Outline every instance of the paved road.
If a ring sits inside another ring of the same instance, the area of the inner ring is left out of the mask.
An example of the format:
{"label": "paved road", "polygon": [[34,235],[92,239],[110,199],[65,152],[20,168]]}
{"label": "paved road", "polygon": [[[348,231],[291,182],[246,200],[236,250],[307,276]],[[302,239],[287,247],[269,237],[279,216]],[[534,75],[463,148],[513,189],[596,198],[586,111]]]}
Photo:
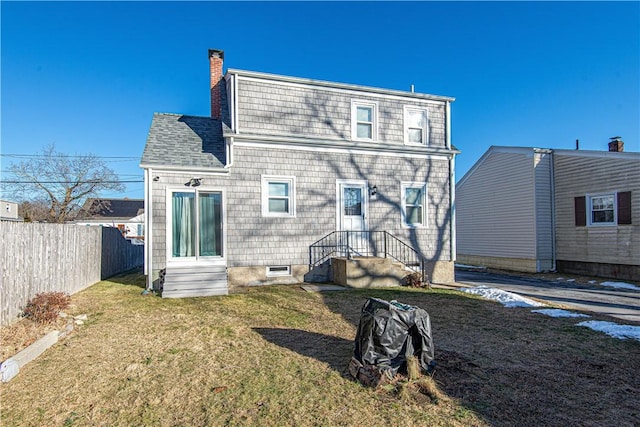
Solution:
{"label": "paved road", "polygon": [[640,322],[640,291],[610,288],[597,285],[584,285],[571,282],[549,281],[534,278],[503,275],[484,272],[456,270],[456,282],[467,285],[476,286],[484,285],[516,293],[523,296],[532,297],[552,303],[575,309],[595,312],[630,321]]}

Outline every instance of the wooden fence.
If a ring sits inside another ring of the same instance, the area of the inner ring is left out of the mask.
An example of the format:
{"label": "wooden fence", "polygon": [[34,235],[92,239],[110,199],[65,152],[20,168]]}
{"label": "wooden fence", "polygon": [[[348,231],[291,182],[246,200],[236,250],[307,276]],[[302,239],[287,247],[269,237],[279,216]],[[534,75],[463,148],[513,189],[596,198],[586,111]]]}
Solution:
{"label": "wooden fence", "polygon": [[111,276],[144,265],[143,245],[133,245],[123,238],[118,229],[105,227],[95,227],[65,224],[46,224],[0,221],[0,325],[9,324],[16,320],[25,304],[38,293],[56,291],[72,294]]}

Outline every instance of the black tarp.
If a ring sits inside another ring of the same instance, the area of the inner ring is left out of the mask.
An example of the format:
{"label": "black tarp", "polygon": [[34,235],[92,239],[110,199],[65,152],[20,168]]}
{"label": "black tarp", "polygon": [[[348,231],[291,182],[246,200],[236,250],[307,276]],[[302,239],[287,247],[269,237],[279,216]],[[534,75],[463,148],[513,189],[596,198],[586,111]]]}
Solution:
{"label": "black tarp", "polygon": [[355,340],[354,358],[365,367],[374,367],[380,372],[392,378],[397,372],[406,373],[407,369],[406,363],[409,356],[415,356],[423,373],[430,373],[435,365],[434,358],[434,351],[429,314],[424,310],[418,307],[402,304],[395,301],[388,302],[380,299],[368,298],[363,308]]}

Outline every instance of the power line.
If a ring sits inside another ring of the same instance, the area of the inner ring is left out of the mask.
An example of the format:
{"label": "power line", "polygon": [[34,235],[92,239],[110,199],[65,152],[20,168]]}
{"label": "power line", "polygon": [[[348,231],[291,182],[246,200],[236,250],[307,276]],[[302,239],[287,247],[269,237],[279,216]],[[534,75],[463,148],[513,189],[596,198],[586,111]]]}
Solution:
{"label": "power line", "polygon": [[7,184],[73,184],[77,183],[84,184],[99,184],[106,183],[104,184],[121,183],[144,183],[144,180],[131,180],[109,181],[96,180],[88,181],[79,181],[81,182],[73,181],[1,181],[0,179],[0,183]]}
{"label": "power line", "polygon": [[22,158],[46,158],[57,157],[80,158],[84,158],[91,157],[101,159],[119,159],[136,160],[140,160],[140,157],[124,156],[99,156],[91,154],[87,155],[78,155],[56,154],[52,155],[34,154],[2,153],[4,154],[0,154],[1,157]]}

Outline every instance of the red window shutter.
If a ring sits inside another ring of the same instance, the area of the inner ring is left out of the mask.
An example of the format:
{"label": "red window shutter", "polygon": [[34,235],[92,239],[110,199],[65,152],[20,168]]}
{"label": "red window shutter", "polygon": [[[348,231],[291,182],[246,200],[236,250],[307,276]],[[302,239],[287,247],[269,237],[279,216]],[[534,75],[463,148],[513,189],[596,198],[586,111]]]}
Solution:
{"label": "red window shutter", "polygon": [[586,226],[586,196],[580,197],[575,197],[574,201],[575,223],[576,226]]}
{"label": "red window shutter", "polygon": [[618,225],[627,225],[631,224],[631,192],[618,192],[617,195],[617,205]]}

